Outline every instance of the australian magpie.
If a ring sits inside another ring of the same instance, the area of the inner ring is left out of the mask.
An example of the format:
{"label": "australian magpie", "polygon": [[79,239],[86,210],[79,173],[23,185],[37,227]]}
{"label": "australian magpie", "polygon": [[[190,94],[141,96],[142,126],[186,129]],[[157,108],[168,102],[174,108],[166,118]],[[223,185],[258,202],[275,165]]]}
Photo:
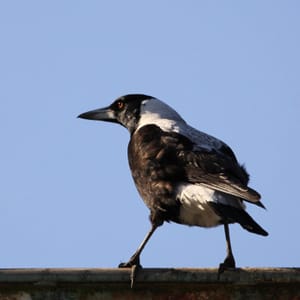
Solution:
{"label": "australian magpie", "polygon": [[118,267],[140,267],[140,255],[146,244],[156,229],[166,221],[192,226],[209,227],[220,225],[224,226],[227,245],[227,255],[223,263],[219,267],[219,274],[226,269],[235,268],[235,262],[231,246],[229,232],[229,224],[238,223],[246,230],[266,237],[268,233],[245,211],[244,201],[264,207],[260,200],[260,194],[248,186],[249,176],[244,166],[240,165],[230,147],[220,140],[212,136],[197,130],[187,124],[177,112],[165,103],[151,96],[140,94],[130,94],[118,98],[108,107],[89,111],[78,116],[84,119],[99,120],[117,123],[127,128],[130,134],[130,139],[128,147],[128,159],[133,178],[138,191],[150,211],[151,228],[136,251],[127,263],[122,263]]}

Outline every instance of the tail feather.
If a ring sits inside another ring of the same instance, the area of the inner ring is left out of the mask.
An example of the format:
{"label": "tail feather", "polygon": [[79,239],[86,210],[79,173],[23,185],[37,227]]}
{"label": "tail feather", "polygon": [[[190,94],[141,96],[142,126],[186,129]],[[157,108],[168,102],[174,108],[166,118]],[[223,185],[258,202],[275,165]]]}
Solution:
{"label": "tail feather", "polygon": [[253,202],[243,199],[245,201],[258,206],[264,209],[266,209],[266,208],[262,202],[261,201]]}
{"label": "tail feather", "polygon": [[217,213],[221,216],[224,222],[229,223],[233,223],[237,222],[238,223],[245,229],[250,232],[261,235],[266,236],[268,236],[268,232],[263,229],[245,210],[236,208],[231,206],[213,202],[211,203],[216,212]]}

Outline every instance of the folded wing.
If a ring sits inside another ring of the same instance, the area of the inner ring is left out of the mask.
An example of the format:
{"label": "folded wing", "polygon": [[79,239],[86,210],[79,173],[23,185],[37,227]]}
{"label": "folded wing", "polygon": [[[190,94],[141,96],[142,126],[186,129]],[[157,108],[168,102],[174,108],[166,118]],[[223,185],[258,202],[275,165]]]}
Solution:
{"label": "folded wing", "polygon": [[185,171],[186,179],[191,183],[200,184],[219,191],[238,197],[262,207],[264,206],[260,201],[260,194],[253,189],[247,186],[249,180],[249,176],[244,167],[238,163],[233,153],[228,146],[223,146],[223,149],[219,150],[208,150],[204,149],[202,150],[198,147],[198,151],[187,151],[183,150],[179,152],[179,156]]}

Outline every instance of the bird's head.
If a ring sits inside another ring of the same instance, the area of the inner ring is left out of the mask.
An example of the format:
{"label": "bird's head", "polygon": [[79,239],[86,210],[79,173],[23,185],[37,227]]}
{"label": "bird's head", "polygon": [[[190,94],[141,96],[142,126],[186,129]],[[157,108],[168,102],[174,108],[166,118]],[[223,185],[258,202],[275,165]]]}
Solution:
{"label": "bird's head", "polygon": [[170,120],[182,120],[176,111],[163,102],[151,96],[140,94],[127,94],[129,95],[122,96],[116,99],[112,104],[107,107],[93,110],[83,113],[78,116],[79,118],[102,121],[117,123],[127,128],[132,134],[137,128],[147,124],[155,123],[155,120],[167,119]]}

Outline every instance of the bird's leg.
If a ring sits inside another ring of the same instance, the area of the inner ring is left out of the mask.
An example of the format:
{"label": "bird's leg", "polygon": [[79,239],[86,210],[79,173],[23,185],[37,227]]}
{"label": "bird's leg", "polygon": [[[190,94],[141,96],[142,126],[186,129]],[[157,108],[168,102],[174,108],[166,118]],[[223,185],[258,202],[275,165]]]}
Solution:
{"label": "bird's leg", "polygon": [[155,230],[156,230],[157,226],[153,225],[136,251],[127,263],[121,263],[119,266],[119,268],[126,268],[131,267],[135,265],[137,265],[141,267],[140,262],[140,258],[139,260],[140,255],[149,239],[150,239]]}
{"label": "bird's leg", "polygon": [[220,275],[221,274],[226,270],[231,269],[235,269],[236,265],[235,264],[235,260],[233,254],[230,239],[229,226],[226,222],[224,225],[224,226],[227,247],[227,255],[224,261],[224,262],[219,265],[218,276],[219,279]]}
{"label": "bird's leg", "polygon": [[138,269],[142,268],[141,264],[140,263],[140,255],[148,241],[151,237],[154,232],[158,226],[153,224],[150,230],[147,234],[142,242],[136,251],[131,257],[127,263],[123,263],[119,264],[118,268],[131,268],[131,277],[130,275],[131,281],[131,286],[132,288],[136,277],[137,271]]}

